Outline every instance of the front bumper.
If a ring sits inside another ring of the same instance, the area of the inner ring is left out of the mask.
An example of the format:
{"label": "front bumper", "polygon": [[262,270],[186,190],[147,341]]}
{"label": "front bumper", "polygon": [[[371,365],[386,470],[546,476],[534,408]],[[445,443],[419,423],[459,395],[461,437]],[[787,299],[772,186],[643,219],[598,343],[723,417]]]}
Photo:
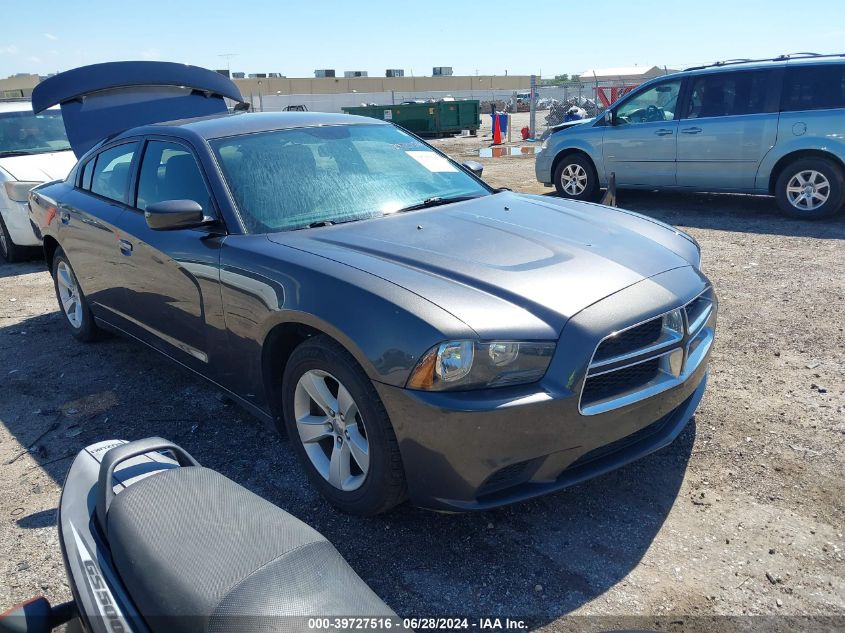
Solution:
{"label": "front bumper", "polygon": [[554,157],[548,149],[544,149],[535,155],[535,175],[537,180],[544,184],[550,184],[553,180],[553,176],[551,172]]}
{"label": "front bumper", "polygon": [[588,308],[571,319],[563,329],[554,357],[542,382],[522,387],[468,392],[419,392],[386,385],[376,385],[397,434],[412,503],[432,509],[457,511],[478,510],[503,505],[555,491],[622,466],[671,443],[683,430],[702,398],[706,385],[710,348],[682,383],[649,398],[593,415],[582,415],[579,405],[581,389],[592,354],[599,342],[609,333],[685,304],[707,288],[707,279],[689,266],[648,278]]}
{"label": "front bumper", "polygon": [[4,208],[0,207],[0,213],[12,239],[13,243],[19,246],[38,246],[42,242],[36,237],[29,219],[29,212],[26,202],[17,202],[9,200],[5,200],[7,206]]}

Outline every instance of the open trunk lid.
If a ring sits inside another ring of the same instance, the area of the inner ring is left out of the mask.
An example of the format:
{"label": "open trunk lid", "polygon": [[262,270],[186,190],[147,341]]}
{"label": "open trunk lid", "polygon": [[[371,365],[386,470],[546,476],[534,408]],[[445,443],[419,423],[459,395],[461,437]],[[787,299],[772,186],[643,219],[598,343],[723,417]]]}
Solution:
{"label": "open trunk lid", "polygon": [[115,134],[137,126],[172,120],[222,114],[228,111],[225,98],[242,103],[243,98],[237,86],[227,77],[205,68],[168,62],[131,61],[102,63],[73,69],[50,77],[35,87],[32,96],[33,111],[37,113],[55,105],[60,105],[68,138],[75,155],[80,157],[98,142]]}

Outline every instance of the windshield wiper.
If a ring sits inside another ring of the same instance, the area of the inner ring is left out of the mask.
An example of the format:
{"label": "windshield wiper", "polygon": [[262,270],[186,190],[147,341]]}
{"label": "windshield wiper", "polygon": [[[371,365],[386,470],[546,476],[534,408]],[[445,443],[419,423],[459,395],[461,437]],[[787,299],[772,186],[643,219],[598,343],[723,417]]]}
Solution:
{"label": "windshield wiper", "polygon": [[419,203],[411,205],[401,208],[393,213],[399,213],[449,204],[481,197],[476,195],[462,195],[464,196],[440,197],[434,197],[428,198]]}
{"label": "windshield wiper", "polygon": [[8,157],[21,156],[33,154],[33,152],[25,150],[11,150],[7,151],[0,151],[0,157]]}

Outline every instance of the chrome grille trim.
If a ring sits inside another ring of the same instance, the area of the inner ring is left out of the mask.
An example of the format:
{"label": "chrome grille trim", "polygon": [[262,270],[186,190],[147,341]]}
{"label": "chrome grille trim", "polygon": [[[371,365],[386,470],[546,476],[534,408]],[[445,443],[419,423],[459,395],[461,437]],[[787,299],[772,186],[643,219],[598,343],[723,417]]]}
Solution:
{"label": "chrome grille trim", "polygon": [[[590,361],[579,399],[579,408],[582,415],[595,415],[626,406],[655,396],[684,382],[700,365],[711,348],[714,338],[715,303],[712,287],[708,287],[690,301],[678,307],[606,336],[598,343]],[[598,350],[605,341],[621,333],[659,319],[663,320],[678,309],[683,315],[684,331],[682,335],[666,328],[658,341],[639,349],[607,359],[595,361]],[[589,379],[630,368],[659,358],[658,369],[653,378],[646,383],[618,393],[610,393],[605,397],[585,402],[584,395]],[[680,350],[684,355],[679,371],[670,361],[673,353]]]}

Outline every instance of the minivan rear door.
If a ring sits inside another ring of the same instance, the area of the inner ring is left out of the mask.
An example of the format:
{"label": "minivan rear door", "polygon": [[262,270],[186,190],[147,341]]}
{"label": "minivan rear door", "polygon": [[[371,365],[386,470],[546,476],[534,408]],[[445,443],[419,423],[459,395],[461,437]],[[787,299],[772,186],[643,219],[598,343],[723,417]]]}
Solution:
{"label": "minivan rear door", "polygon": [[753,191],[758,164],[776,142],[778,125],[779,67],[760,70],[736,71],[722,71],[693,75],[682,108],[677,145],[677,186],[709,191]]}

